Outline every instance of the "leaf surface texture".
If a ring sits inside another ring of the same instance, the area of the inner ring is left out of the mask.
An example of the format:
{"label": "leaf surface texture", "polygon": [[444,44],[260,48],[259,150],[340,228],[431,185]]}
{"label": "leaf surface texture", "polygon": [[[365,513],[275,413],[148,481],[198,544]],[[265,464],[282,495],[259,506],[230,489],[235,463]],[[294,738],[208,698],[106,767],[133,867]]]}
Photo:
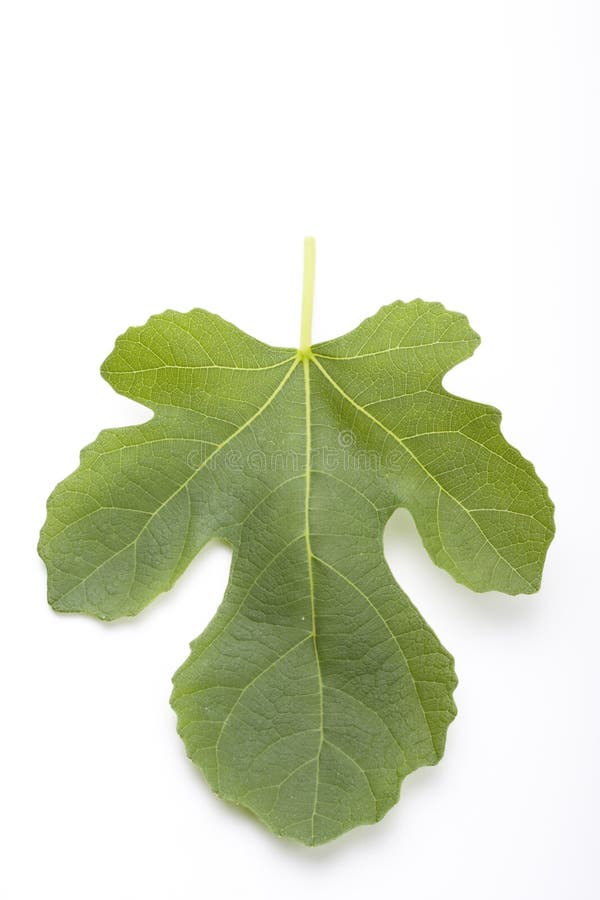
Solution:
{"label": "leaf surface texture", "polygon": [[465,318],[433,302],[391,303],[346,336],[313,347],[309,354],[267,346],[207,311],[166,312],[121,335],[101,371],[116,391],[151,408],[154,417],[142,425],[106,430],[81,453],[81,466],[52,492],[39,550],[48,567],[50,604],[58,611],[86,613],[105,619],[135,615],[176,580],[208,540],[217,537],[234,547],[227,593],[205,632],[192,643],[190,656],[174,676],[172,703],[187,751],[218,795],[252,810],[274,832],[313,845],[329,840],[354,826],[378,820],[397,800],[402,779],[417,767],[437,763],[443,752],[447,729],[455,714],[453,660],[393,578],[383,555],[383,529],[391,513],[401,505],[410,511],[432,560],[474,591],[534,592],[539,587],[543,562],[553,531],[553,507],[532,466],[502,437],[497,409],[450,395],[442,386],[443,374],[474,351],[479,341]]}

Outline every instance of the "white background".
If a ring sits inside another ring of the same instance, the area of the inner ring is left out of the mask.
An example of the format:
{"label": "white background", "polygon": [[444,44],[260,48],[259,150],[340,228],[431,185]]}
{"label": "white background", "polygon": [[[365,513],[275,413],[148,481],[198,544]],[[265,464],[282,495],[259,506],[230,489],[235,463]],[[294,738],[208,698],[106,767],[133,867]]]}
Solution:
{"label": "white background", "polygon": [[[0,214],[3,444],[0,807],[2,818],[0,892],[6,898],[145,900],[194,897],[295,898],[396,896],[413,900],[539,900],[598,897],[598,732],[597,364],[599,287],[600,7],[595,0],[363,2],[248,2],[6,1],[0,4]],[[557,531],[539,596],[472,595],[429,561],[408,515],[397,513],[386,532],[387,556],[400,582],[457,660],[459,710],[441,764],[408,777],[399,804],[380,822],[315,850],[277,840],[249,817],[215,798],[185,756],[168,703],[171,676],[219,604],[228,572],[228,551],[208,547],[176,586],[135,620],[111,625],[53,613],[46,605],[44,571],[35,551],[46,495],[77,463],[78,450],[103,427],[140,422],[148,413],[112,392],[97,372],[118,333],[166,307],[206,306],[266,341],[289,345],[297,341],[303,235],[318,237],[315,340],[347,331],[385,302],[422,296],[466,313],[484,341],[474,357],[447,376],[447,388],[504,410],[504,432],[536,465],[557,504]]]}

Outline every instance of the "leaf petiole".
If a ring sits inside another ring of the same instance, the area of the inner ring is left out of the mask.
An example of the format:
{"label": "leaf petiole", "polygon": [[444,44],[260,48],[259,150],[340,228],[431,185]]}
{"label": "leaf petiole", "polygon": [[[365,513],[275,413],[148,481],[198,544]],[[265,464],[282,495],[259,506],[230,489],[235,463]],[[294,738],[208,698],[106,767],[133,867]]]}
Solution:
{"label": "leaf petiole", "polygon": [[301,324],[299,354],[303,358],[308,358],[311,354],[313,302],[314,294],[316,243],[314,237],[306,237],[304,241],[304,265]]}

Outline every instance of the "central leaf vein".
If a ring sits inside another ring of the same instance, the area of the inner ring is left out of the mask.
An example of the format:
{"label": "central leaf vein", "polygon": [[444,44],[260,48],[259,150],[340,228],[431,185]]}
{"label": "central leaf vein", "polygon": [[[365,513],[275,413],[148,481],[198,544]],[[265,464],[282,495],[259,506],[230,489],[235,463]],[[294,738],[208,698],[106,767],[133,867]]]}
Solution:
{"label": "central leaf vein", "polygon": [[305,471],[306,475],[305,490],[305,515],[304,528],[307,559],[313,641],[319,692],[320,718],[320,737],[316,760],[315,787],[314,799],[311,820],[312,835],[314,840],[314,824],[318,801],[320,770],[320,761],[324,740],[323,682],[318,648],[313,567],[313,556],[310,535],[310,500],[312,441],[311,426],[310,364],[306,357],[303,361],[304,377],[306,425],[306,450]]}

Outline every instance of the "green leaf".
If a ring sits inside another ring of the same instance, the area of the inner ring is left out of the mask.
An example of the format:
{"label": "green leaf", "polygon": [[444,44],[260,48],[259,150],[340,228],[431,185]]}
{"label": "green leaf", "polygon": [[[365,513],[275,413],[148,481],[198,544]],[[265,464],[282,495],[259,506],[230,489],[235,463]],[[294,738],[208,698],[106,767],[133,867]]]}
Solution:
{"label": "green leaf", "polygon": [[207,311],[165,312],[120,336],[101,373],[118,392],[151,408],[154,418],[139,426],[106,430],[81,453],[81,466],[52,492],[39,549],[48,569],[49,601],[57,611],[88,613],[105,620],[136,614],[161,592],[167,591],[209,539],[218,538],[234,547],[229,585],[215,616],[175,676],[172,703],[187,751],[219,796],[252,810],[272,831],[312,845],[322,843],[359,824],[377,821],[397,800],[402,779],[419,766],[435,764],[443,753],[447,729],[455,714],[453,660],[392,577],[383,554],[382,535],[388,517],[401,505],[410,511],[432,560],[474,591],[534,592],[539,587],[544,556],[553,534],[553,506],[532,465],[502,438],[497,409],[453,396],[442,388],[442,375],[473,352],[479,341],[463,316],[422,300],[391,303],[346,336],[310,348],[311,269],[308,265],[302,350],[271,348]]}

